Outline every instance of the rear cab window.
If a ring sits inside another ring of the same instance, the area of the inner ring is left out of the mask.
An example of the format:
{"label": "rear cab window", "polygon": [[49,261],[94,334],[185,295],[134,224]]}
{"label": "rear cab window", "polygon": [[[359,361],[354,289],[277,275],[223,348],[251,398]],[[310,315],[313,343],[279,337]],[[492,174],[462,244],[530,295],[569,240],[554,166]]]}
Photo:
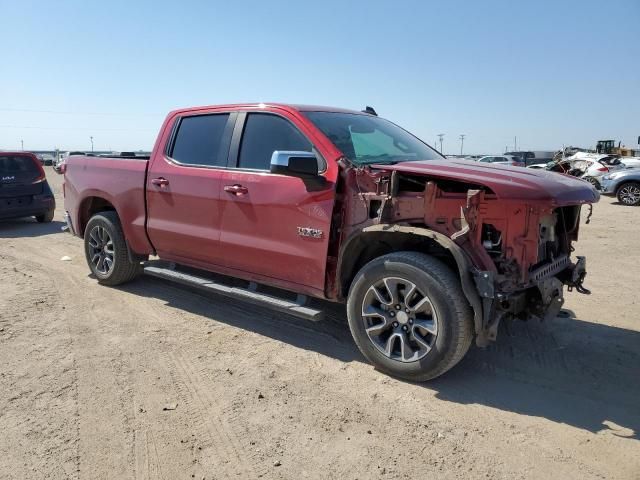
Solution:
{"label": "rear cab window", "polygon": [[212,114],[182,117],[179,121],[172,145],[168,153],[170,158],[176,162],[185,165],[212,167],[226,167],[228,151],[234,120],[229,113]]}

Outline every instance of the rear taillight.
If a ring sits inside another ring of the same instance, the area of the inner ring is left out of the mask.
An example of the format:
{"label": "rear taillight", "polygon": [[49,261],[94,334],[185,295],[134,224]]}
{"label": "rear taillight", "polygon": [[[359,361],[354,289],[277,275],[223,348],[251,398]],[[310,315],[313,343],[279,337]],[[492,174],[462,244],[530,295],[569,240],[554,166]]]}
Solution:
{"label": "rear taillight", "polygon": [[597,171],[603,172],[607,172],[610,170],[607,167],[603,166],[598,168],[597,167]]}
{"label": "rear taillight", "polygon": [[512,166],[518,166],[521,164],[518,162],[512,162]]}
{"label": "rear taillight", "polygon": [[34,180],[34,182],[38,182],[43,181],[46,179],[46,175],[42,165],[35,155],[32,159],[32,160],[36,166],[39,172],[39,176]]}

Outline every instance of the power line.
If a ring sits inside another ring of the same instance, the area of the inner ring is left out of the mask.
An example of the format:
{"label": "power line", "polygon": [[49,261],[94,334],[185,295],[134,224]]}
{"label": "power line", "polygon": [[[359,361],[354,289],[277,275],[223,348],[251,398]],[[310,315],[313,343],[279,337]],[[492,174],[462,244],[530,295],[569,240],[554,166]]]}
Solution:
{"label": "power line", "polygon": [[16,125],[0,125],[0,128],[26,129],[49,130],[78,130],[91,131],[106,132],[127,131],[150,132],[158,132],[154,129],[138,129],[128,128],[106,129],[85,128],[79,127],[44,127],[38,126]]}
{"label": "power line", "polygon": [[29,113],[42,113],[51,114],[74,115],[85,115],[108,116],[124,116],[128,117],[133,116],[163,116],[166,114],[158,113],[124,113],[102,112],[92,112],[70,111],[41,110],[30,109],[0,108],[0,111],[12,112]]}

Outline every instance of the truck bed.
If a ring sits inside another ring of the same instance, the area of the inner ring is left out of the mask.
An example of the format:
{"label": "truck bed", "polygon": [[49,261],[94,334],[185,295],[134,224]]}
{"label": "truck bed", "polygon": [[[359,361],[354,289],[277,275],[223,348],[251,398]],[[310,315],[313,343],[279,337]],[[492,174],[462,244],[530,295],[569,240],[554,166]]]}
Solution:
{"label": "truck bed", "polygon": [[[119,213],[123,230],[132,251],[141,254],[151,253],[152,248],[145,231],[146,210],[145,191],[148,159],[140,158],[72,156],[67,160],[65,188],[65,204],[69,213],[73,227],[79,235],[83,235],[85,225],[88,220],[86,213],[89,209],[94,197],[106,200]],[[80,198],[85,199],[80,203]]]}

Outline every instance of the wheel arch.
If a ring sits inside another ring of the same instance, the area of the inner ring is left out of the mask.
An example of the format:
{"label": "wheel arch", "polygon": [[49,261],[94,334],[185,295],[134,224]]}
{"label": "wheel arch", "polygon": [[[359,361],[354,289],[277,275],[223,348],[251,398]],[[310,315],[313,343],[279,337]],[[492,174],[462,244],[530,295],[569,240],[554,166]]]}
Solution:
{"label": "wheel arch", "polygon": [[627,179],[629,180],[624,180],[619,183],[616,187],[615,193],[617,194],[621,188],[623,188],[625,185],[634,184],[640,185],[640,179]]}
{"label": "wheel arch", "polygon": [[[83,199],[78,211],[78,229],[77,234],[83,238],[86,226],[92,217],[100,212],[113,211],[120,221],[121,217],[114,205],[108,200],[99,196],[90,196]],[[127,250],[127,254],[130,261],[143,261],[147,259],[149,255],[142,255],[133,251],[125,234],[125,242]]]}
{"label": "wheel arch", "polygon": [[471,275],[472,264],[463,250],[448,237],[438,232],[426,228],[385,224],[376,224],[365,228],[347,240],[341,250],[338,263],[337,278],[339,288],[338,295],[341,299],[346,298],[352,282],[358,271],[368,262],[380,256],[399,250],[416,251],[429,254],[438,258],[451,267],[460,280],[463,292],[474,313],[474,326],[477,334],[482,330],[482,304]]}
{"label": "wheel arch", "polygon": [[111,202],[105,198],[98,196],[88,196],[82,200],[79,206],[78,213],[78,218],[77,233],[79,236],[84,237],[84,232],[87,224],[94,215],[103,211],[114,211],[119,218],[117,210]]}

